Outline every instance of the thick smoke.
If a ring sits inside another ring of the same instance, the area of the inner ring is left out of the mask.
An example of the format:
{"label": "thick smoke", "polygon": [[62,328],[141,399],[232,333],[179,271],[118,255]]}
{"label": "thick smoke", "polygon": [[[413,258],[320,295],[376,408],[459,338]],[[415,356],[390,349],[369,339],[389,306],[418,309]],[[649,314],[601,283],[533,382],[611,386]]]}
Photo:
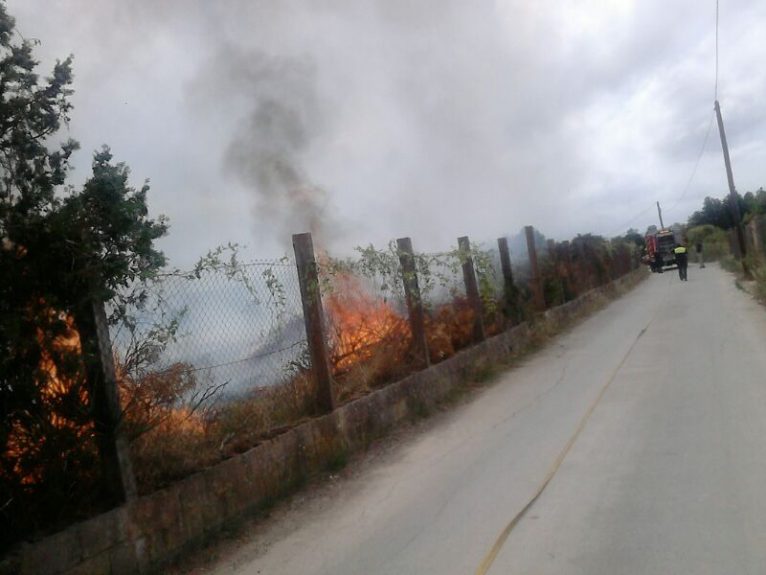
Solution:
{"label": "thick smoke", "polygon": [[225,152],[224,169],[229,170],[253,193],[255,200],[255,221],[269,223],[271,233],[276,232],[283,240],[288,239],[292,233],[310,231],[321,244],[338,234],[338,224],[331,215],[328,194],[311,180],[304,162],[306,154],[320,137],[324,114],[323,106],[317,91],[315,67],[307,57],[300,60],[239,51],[229,48],[212,62],[213,66],[202,70],[198,84],[215,85],[217,94],[234,96],[228,100],[240,101],[244,109]]}
{"label": "thick smoke", "polygon": [[[420,250],[445,250],[460,234],[486,242],[530,223],[557,240],[582,232],[616,233],[655,222],[648,208],[657,200],[674,205],[697,159],[712,110],[715,12],[692,0],[673,2],[625,0],[419,0],[245,0],[87,1],[9,0],[9,7],[48,60],[74,52],[77,89],[72,131],[86,151],[108,141],[139,177],[153,178],[152,208],[168,214],[174,223],[167,250],[173,258],[231,240],[251,245],[258,255],[284,251],[292,233],[311,230],[334,250],[409,235]],[[744,191],[762,186],[764,114],[758,112],[766,81],[760,62],[766,53],[758,24],[766,21],[766,4],[760,0],[730,0],[721,11],[721,75],[719,89],[739,187]],[[720,196],[727,190],[719,149],[711,138],[690,191],[669,218],[681,220],[708,195]],[[82,153],[81,175],[88,172],[89,155]]]}

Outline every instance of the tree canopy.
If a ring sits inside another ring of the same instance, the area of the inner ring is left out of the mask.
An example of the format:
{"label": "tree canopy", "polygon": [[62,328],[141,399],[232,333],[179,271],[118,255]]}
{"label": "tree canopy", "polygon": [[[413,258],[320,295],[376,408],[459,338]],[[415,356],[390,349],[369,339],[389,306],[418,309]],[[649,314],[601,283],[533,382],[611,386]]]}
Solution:
{"label": "tree canopy", "polygon": [[114,161],[107,146],[94,154],[92,175],[79,190],[66,185],[71,156],[78,148],[78,143],[67,137],[57,140],[72,111],[72,57],[56,62],[49,76],[41,80],[31,44],[15,32],[15,22],[0,1],[0,420],[0,545],[42,526],[47,526],[78,510],[73,502],[91,487],[77,469],[98,469],[93,463],[91,408],[77,332],[83,306],[93,298],[106,302],[121,288],[149,278],[166,262],[162,253],[155,248],[154,241],[167,232],[166,220],[148,217],[147,201],[148,184],[136,189],[129,186],[129,168]]}
{"label": "tree canopy", "polygon": [[[711,225],[723,229],[731,229],[735,223],[731,211],[730,198],[727,194],[721,199],[710,197],[704,199],[702,208],[694,212],[687,222],[689,226]],[[737,193],[737,200],[741,216],[746,219],[749,215],[766,214],[766,191],[761,188],[754,193],[749,191],[743,195]]]}

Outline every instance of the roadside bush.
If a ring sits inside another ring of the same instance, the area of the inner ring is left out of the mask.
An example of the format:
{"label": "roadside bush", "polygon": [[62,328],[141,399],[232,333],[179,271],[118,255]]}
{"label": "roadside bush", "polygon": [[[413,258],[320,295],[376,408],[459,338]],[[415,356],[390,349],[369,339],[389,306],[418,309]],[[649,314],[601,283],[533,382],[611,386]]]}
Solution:
{"label": "roadside bush", "polygon": [[723,266],[723,259],[730,254],[730,249],[727,231],[709,224],[703,225],[692,227],[687,230],[688,246],[692,258],[696,258],[696,253],[695,246],[700,242],[703,246],[703,252],[705,261],[722,261]]}

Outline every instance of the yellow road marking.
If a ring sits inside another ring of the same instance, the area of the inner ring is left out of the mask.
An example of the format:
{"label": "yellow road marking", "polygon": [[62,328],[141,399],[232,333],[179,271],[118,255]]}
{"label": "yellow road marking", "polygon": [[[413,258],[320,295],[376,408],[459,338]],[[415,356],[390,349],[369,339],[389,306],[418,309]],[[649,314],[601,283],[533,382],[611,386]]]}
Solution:
{"label": "yellow road marking", "polygon": [[542,482],[532,497],[526,504],[507,525],[500,534],[475,571],[475,575],[486,575],[491,567],[500,551],[513,530],[529,510],[539,498],[558,471],[564,460],[585,427],[592,414],[632,352],[641,337],[647,330],[654,319],[654,316],[640,332],[606,382],[593,402],[580,421],[574,433],[556,459]]}

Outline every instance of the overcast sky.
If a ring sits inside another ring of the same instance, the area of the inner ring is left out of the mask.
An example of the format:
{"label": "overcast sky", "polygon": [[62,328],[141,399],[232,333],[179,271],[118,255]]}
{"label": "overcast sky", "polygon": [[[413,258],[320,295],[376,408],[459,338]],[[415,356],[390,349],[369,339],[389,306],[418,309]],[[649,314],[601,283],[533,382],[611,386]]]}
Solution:
{"label": "overcast sky", "polygon": [[[8,0],[7,5],[24,37],[41,41],[36,51],[46,71],[55,59],[75,54],[75,106],[68,134],[81,142],[74,181],[88,176],[92,151],[108,142],[117,158],[131,165],[134,185],[151,179],[150,210],[170,216],[171,234],[161,245],[176,265],[186,265],[213,246],[230,241],[246,244],[248,257],[269,257],[289,250],[291,233],[312,230],[335,251],[410,235],[417,250],[448,248],[460,234],[489,242],[528,223],[560,241],[585,232],[613,235],[656,223],[655,200],[662,202],[667,222],[684,221],[706,195],[721,196],[728,191],[717,129],[714,124],[696,175],[682,199],[713,115],[715,48],[715,0],[462,0],[226,0],[102,1],[82,0]],[[762,0],[721,0],[719,94],[739,192],[766,186],[766,3]]]}

